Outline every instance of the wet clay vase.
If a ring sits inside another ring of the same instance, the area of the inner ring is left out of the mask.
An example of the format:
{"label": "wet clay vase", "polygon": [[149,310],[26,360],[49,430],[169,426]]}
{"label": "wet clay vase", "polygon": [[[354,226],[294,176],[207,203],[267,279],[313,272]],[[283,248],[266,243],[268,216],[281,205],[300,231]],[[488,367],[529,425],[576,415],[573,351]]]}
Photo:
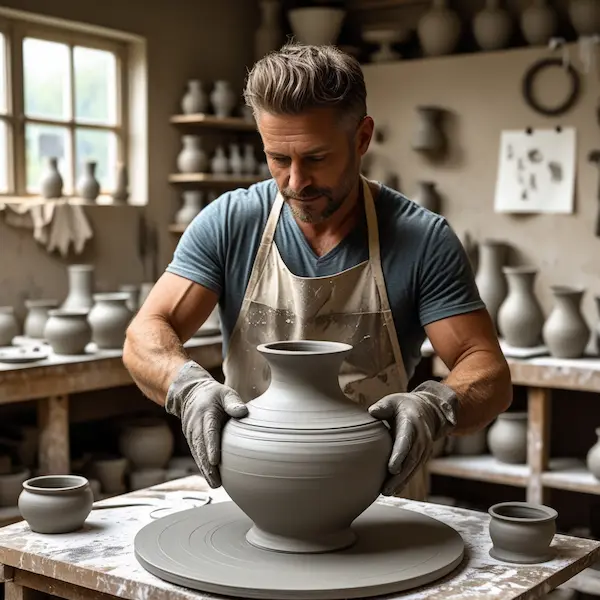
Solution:
{"label": "wet clay vase", "polygon": [[596,428],[595,432],[598,437],[598,440],[589,450],[586,457],[586,462],[588,470],[594,475],[594,477],[600,481],[600,428]]}
{"label": "wet clay vase", "polygon": [[506,297],[508,289],[505,277],[502,268],[506,261],[507,247],[503,242],[495,240],[483,240],[480,245],[479,264],[476,277],[476,282],[480,296],[486,307],[495,325],[497,324],[497,318],[499,309]]}
{"label": "wet clay vase", "polygon": [[91,342],[92,336],[92,330],[87,318],[88,314],[88,310],[75,310],[51,309],[49,312],[49,317],[44,330],[44,337],[50,345],[55,354],[64,355],[80,355],[85,354],[86,345]]}
{"label": "wet clay vase", "polygon": [[503,271],[508,281],[508,294],[498,310],[498,328],[499,332],[506,342],[514,347],[524,348],[533,347],[541,344],[544,319],[543,311],[534,293],[534,284],[537,273],[537,269],[526,267],[504,267]]}
{"label": "wet clay vase", "polygon": [[0,307],[0,346],[10,346],[14,337],[18,335],[19,331],[18,322],[14,313],[14,308],[11,306]]}
{"label": "wet clay vase", "polygon": [[173,453],[174,445],[174,436],[167,424],[159,419],[140,419],[125,426],[119,435],[119,451],[129,462],[133,469],[137,470],[152,469],[162,469],[166,467]]}
{"label": "wet clay vase", "polygon": [[512,21],[509,13],[501,6],[501,0],[486,0],[484,8],[475,17],[473,23],[473,32],[477,43],[480,48],[485,51],[492,51],[502,49],[508,47],[512,32]]}
{"label": "wet clay vase", "polygon": [[523,502],[504,502],[491,506],[488,511],[490,518],[489,531],[493,546],[489,552],[490,556],[498,560],[511,563],[530,564],[545,562],[554,556],[550,546],[556,532],[557,511],[547,506]]}
{"label": "wet clay vase", "polygon": [[65,300],[61,306],[64,309],[89,309],[93,306],[94,276],[94,265],[76,264],[74,265],[69,265],[67,269],[68,275],[68,294]]}
{"label": "wet clay vase", "polygon": [[58,303],[56,300],[32,299],[27,299],[24,303],[28,311],[24,323],[24,335],[33,339],[43,339],[45,326],[48,319],[48,311],[58,307]]}
{"label": "wet clay vase", "polygon": [[268,550],[301,553],[327,552],[351,546],[356,539],[351,523],[377,499],[386,478],[388,461],[392,446],[392,439],[387,427],[350,399],[340,389],[338,374],[343,361],[352,348],[349,344],[307,340],[268,343],[257,347],[268,363],[271,375],[270,385],[264,393],[248,403],[249,416],[239,419],[229,419],[223,432],[220,470],[223,487],[232,499],[254,523],[245,537],[250,544]]}
{"label": "wet clay vase", "polygon": [[551,355],[558,358],[578,358],[583,356],[590,337],[590,330],[581,312],[581,303],[584,291],[580,289],[566,286],[552,286],[552,291],[555,297],[555,305],[543,327],[543,339]]}
{"label": "wet clay vase", "polygon": [[491,454],[500,462],[511,464],[525,464],[527,460],[527,418],[528,416],[526,412],[506,412],[499,415],[488,431],[487,440]]}
{"label": "wet clay vase", "polygon": [[94,499],[92,490],[87,479],[81,476],[73,475],[50,475],[36,477],[29,479],[23,483],[23,489],[18,500],[19,511],[31,530],[38,533],[51,534],[69,533],[80,529],[91,512]]}
{"label": "wet clay vase", "polygon": [[127,292],[115,292],[113,293],[98,293],[93,296],[95,303],[88,316],[88,321],[92,330],[92,340],[96,345],[98,349],[119,349],[123,347],[126,331],[133,314],[127,305],[131,298]]}

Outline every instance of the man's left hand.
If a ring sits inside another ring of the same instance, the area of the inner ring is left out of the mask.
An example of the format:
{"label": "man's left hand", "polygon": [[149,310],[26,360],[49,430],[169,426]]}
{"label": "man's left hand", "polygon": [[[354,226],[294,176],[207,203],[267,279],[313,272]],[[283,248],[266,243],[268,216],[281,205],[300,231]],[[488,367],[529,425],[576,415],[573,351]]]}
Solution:
{"label": "man's left hand", "polygon": [[412,392],[391,394],[374,403],[369,409],[369,414],[378,419],[385,420],[389,423],[394,441],[388,465],[390,476],[384,485],[382,494],[388,496],[394,495],[404,487],[418,467],[424,464],[432,454],[434,442],[447,435],[455,428],[458,399],[453,390],[447,385],[434,381],[426,381],[415,388]]}

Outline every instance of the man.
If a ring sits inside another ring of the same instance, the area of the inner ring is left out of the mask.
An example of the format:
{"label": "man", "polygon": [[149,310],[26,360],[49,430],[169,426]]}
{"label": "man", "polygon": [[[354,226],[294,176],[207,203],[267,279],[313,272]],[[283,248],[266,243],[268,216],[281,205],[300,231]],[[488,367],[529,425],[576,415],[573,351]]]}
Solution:
{"label": "man", "polygon": [[[244,98],[254,112],[273,179],[224,194],[204,209],[185,232],[168,267],[128,329],[123,361],[144,394],[179,418],[194,458],[211,487],[219,487],[220,433],[227,419],[247,415],[245,403],[266,389],[270,374],[256,348],[259,343],[290,339],[319,339],[346,342],[353,346],[340,378],[346,394],[369,409],[372,415],[389,423],[395,441],[388,465],[389,477],[382,492],[423,500],[427,490],[424,465],[430,456],[434,442],[450,434],[468,433],[484,426],[512,403],[510,373],[499,347],[491,320],[480,299],[464,249],[444,218],[423,209],[394,190],[360,177],[360,166],[373,134],[374,120],[367,115],[365,86],[359,63],[332,47],[315,47],[290,44],[258,61],[248,76]],[[224,386],[187,356],[182,344],[193,335],[219,302],[225,347]],[[426,335],[451,372],[444,382],[428,381],[408,393],[406,385],[420,358],[420,347]]]}

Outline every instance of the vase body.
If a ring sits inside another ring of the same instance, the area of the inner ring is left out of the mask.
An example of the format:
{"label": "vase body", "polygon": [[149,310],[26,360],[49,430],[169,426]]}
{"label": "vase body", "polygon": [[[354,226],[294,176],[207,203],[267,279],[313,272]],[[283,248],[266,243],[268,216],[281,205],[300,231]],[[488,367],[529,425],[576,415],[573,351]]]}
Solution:
{"label": "vase body", "polygon": [[283,42],[283,32],[280,23],[281,4],[280,0],[260,0],[259,6],[261,14],[260,24],[255,33],[254,40],[254,56],[256,62],[264,57],[267,53],[279,49]]}
{"label": "vase body", "polygon": [[206,171],[208,164],[208,158],[202,146],[202,141],[199,135],[184,135],[182,138],[183,147],[177,157],[177,166],[180,172],[185,173],[200,173]]}
{"label": "vase body", "polygon": [[547,0],[532,0],[531,4],[523,12],[521,16],[521,26],[522,32],[528,44],[533,46],[546,45],[556,32],[558,23],[557,15],[552,7],[548,4]]}
{"label": "vase body", "polygon": [[40,192],[43,197],[48,199],[53,198],[58,198],[62,197],[63,191],[63,180],[58,169],[58,158],[50,157],[47,161],[45,170],[40,181]]}
{"label": "vase body", "polygon": [[476,278],[476,283],[481,297],[495,325],[497,322],[497,317],[499,309],[506,297],[507,293],[507,283],[502,269],[505,263],[507,248],[505,244],[499,241],[493,240],[485,240],[481,243],[480,252],[479,265]]}
{"label": "vase body", "polygon": [[187,226],[199,214],[203,207],[203,193],[199,190],[187,190],[182,192],[183,204],[181,208],[177,212],[174,218],[175,223]]}
{"label": "vase body", "polygon": [[579,358],[583,355],[590,337],[590,330],[581,312],[581,303],[583,295],[583,290],[562,286],[553,286],[552,291],[555,298],[555,305],[543,327],[543,339],[551,355],[558,358]]}
{"label": "vase body", "polygon": [[445,136],[441,127],[442,111],[436,107],[422,106],[417,106],[417,125],[412,138],[412,146],[413,150],[424,152],[439,152],[445,148],[446,142]]}
{"label": "vase body", "polygon": [[128,295],[127,306],[132,313],[138,312],[139,304],[139,298],[140,290],[138,285],[132,284],[123,284],[119,286],[119,291],[126,293]]}
{"label": "vase body", "polygon": [[36,477],[23,482],[23,489],[18,500],[19,511],[28,524],[31,530],[38,533],[49,534],[69,533],[80,529],[91,512],[94,499],[88,480],[83,477],[71,475],[53,475]]}
{"label": "vase body", "polygon": [[100,192],[100,185],[96,178],[96,171],[97,163],[94,161],[86,161],[83,166],[83,171],[77,183],[77,192],[80,197],[86,200],[91,201],[95,200],[98,196]]}
{"label": "vase body", "polygon": [[[223,431],[220,469],[223,486],[232,499],[253,522],[246,540],[258,547],[287,552],[324,552],[350,546],[356,539],[350,524],[377,499],[385,480],[392,441],[387,428],[344,395],[339,385],[338,372],[351,346],[335,342],[289,341],[266,344],[257,347],[270,365],[271,381],[266,392],[248,403],[249,415],[241,419],[229,419]],[[289,518],[290,506],[294,506],[294,519]]]}
{"label": "vase body", "polygon": [[51,309],[49,315],[44,331],[44,337],[50,345],[55,354],[64,355],[80,355],[85,353],[86,345],[92,341],[92,331],[87,318],[88,310],[81,310]]}
{"label": "vase body", "polygon": [[215,150],[215,154],[213,156],[211,160],[211,171],[213,174],[222,175],[229,173],[229,162],[224,150],[223,146],[219,145]]}
{"label": "vase body", "polygon": [[126,203],[129,196],[128,188],[129,184],[127,167],[120,162],[117,166],[116,185],[112,195],[113,201],[116,203]]}
{"label": "vase body", "polygon": [[418,181],[418,190],[414,200],[421,206],[432,212],[439,213],[441,206],[441,199],[437,191],[435,182],[425,181]]}
{"label": "vase body", "polygon": [[236,104],[236,97],[228,81],[218,80],[215,84],[210,96],[210,99],[215,115],[220,118],[225,118],[230,116]]}
{"label": "vase body", "polygon": [[92,340],[96,345],[98,349],[122,349],[125,339],[125,333],[133,314],[127,305],[130,299],[129,294],[124,292],[94,294],[94,305],[88,316],[88,321],[92,329]]}
{"label": "vase body", "polygon": [[346,13],[345,9],[332,7],[300,7],[288,11],[287,15],[295,38],[302,44],[313,45],[326,45],[335,44],[339,36]]}
{"label": "vase body", "polygon": [[537,273],[536,269],[525,267],[504,267],[503,271],[508,281],[508,295],[501,305],[498,312],[498,330],[508,344],[515,347],[526,348],[539,345],[542,341],[542,329],[544,322],[544,316],[540,305],[534,293],[534,284]]}
{"label": "vase body", "polygon": [[484,9],[477,14],[473,23],[473,32],[478,45],[483,51],[491,51],[505,48],[508,46],[512,32],[512,21],[508,12],[501,7],[500,0],[487,0]]}
{"label": "vase body", "polygon": [[248,143],[244,145],[244,153],[242,159],[242,172],[246,175],[252,175],[256,172],[257,166],[257,162],[255,157],[254,146]]}
{"label": "vase body", "polygon": [[239,144],[235,143],[231,143],[229,149],[230,147],[229,158],[229,169],[232,174],[239,176],[243,174],[244,168],[244,162]]}
{"label": "vase body", "polygon": [[466,435],[456,436],[453,437],[452,450],[452,454],[465,456],[480,455],[485,453],[487,442],[487,431],[485,427],[480,430]]}
{"label": "vase body", "polygon": [[30,338],[37,339],[43,339],[45,326],[48,319],[48,310],[58,308],[58,302],[55,300],[45,300],[29,299],[25,301],[25,305],[28,310],[24,323],[24,335]]}
{"label": "vase body", "polygon": [[195,79],[188,81],[188,88],[181,101],[182,110],[184,114],[191,114],[202,113],[206,111],[208,103],[208,99],[204,91],[202,83],[200,80]]}
{"label": "vase body", "polygon": [[92,468],[94,475],[100,483],[101,488],[103,493],[114,495],[125,493],[126,489],[125,477],[128,465],[128,460],[122,457],[116,458],[109,457],[95,460],[93,463]]}
{"label": "vase body", "polygon": [[600,2],[597,0],[571,0],[568,6],[570,19],[577,33],[581,36],[591,36],[600,34]]}
{"label": "vase body", "polygon": [[68,272],[68,294],[61,307],[64,309],[89,309],[93,306],[94,276],[94,265],[69,265],[67,270]]}
{"label": "vase body", "polygon": [[174,443],[174,436],[166,423],[158,419],[145,419],[133,422],[125,427],[119,435],[119,449],[121,453],[128,461],[131,467],[138,470],[153,469],[165,469],[173,453]]}
{"label": "vase body", "polygon": [[500,462],[511,464],[525,464],[527,460],[527,418],[528,416],[526,412],[507,412],[499,415],[488,431],[487,440],[491,454]]}
{"label": "vase body", "polygon": [[14,337],[18,335],[19,331],[19,326],[12,306],[0,307],[0,346],[10,346]]}
{"label": "vase body", "polygon": [[423,53],[427,56],[438,56],[450,54],[456,49],[460,38],[462,28],[460,20],[457,14],[449,8],[447,0],[433,0],[431,7],[419,21],[417,29],[419,39]]}

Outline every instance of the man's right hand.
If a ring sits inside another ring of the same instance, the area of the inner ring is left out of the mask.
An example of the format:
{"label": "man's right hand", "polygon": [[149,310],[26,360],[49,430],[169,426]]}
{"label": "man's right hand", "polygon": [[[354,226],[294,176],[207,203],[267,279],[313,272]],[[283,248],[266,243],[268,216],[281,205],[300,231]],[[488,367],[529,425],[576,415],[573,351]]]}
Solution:
{"label": "man's right hand", "polygon": [[233,389],[218,382],[204,369],[192,360],[183,365],[168,391],[165,406],[167,412],[176,416],[181,420],[182,429],[194,458],[202,474],[213,489],[222,485],[219,470],[221,447],[221,432],[229,417],[242,418],[248,414],[248,408]]}

